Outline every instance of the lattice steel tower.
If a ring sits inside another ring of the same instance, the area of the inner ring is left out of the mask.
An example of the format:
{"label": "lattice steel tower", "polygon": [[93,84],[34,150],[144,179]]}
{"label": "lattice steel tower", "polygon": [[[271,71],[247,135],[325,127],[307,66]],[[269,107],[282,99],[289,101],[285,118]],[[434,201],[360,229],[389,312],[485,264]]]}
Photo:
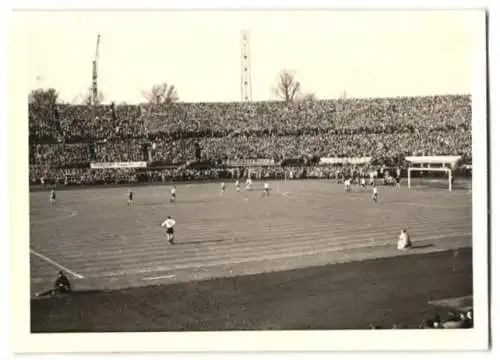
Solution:
{"label": "lattice steel tower", "polygon": [[252,101],[251,73],[250,60],[250,52],[249,35],[248,31],[242,31],[241,50],[241,101],[245,102]]}

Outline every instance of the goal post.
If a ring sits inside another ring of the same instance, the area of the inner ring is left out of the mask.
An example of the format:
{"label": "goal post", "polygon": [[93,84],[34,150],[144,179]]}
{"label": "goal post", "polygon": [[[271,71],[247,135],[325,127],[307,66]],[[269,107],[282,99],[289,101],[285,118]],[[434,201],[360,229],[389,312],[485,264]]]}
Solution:
{"label": "goal post", "polygon": [[429,172],[438,172],[447,174],[448,182],[448,190],[451,191],[453,190],[453,171],[457,166],[461,160],[461,156],[455,156],[409,156],[404,159],[410,164],[408,168],[408,188],[411,188],[411,176],[413,171],[417,171],[422,172],[426,171]]}
{"label": "goal post", "polygon": [[427,168],[409,167],[408,170],[408,176],[407,180],[408,184],[408,188],[411,188],[411,177],[412,171],[417,171],[421,172],[425,171],[432,172],[437,172],[446,173],[448,176],[448,190],[452,192],[452,170],[448,168]]}

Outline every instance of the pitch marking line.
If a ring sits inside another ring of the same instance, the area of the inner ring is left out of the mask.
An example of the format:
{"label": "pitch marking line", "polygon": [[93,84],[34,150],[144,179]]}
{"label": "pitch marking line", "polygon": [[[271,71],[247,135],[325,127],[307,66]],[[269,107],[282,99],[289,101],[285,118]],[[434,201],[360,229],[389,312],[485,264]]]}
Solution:
{"label": "pitch marking line", "polygon": [[173,275],[163,275],[165,276],[149,277],[144,278],[141,280],[151,280],[168,279],[174,278],[177,276]]}
{"label": "pitch marking line", "polygon": [[30,248],[30,253],[31,253],[36,256],[54,266],[72,275],[76,278],[79,279],[85,278],[81,275],[63,266],[51,259],[31,249]]}
{"label": "pitch marking line", "polygon": [[41,224],[46,223],[55,222],[71,218],[77,215],[77,211],[76,211],[69,209],[55,209],[56,211],[63,212],[70,212],[68,213],[70,214],[59,217],[51,219],[41,220],[31,220],[30,223],[33,224]]}
{"label": "pitch marking line", "polygon": [[[240,260],[211,262],[204,264],[196,264],[192,263],[167,266],[162,266],[155,268],[147,268],[126,270],[100,274],[100,278],[107,277],[129,276],[148,273],[167,271],[174,271],[190,269],[200,269],[212,267],[237,265],[254,262],[265,261],[271,261],[285,259],[297,258],[303,256],[307,256],[337,252],[361,249],[368,247],[369,243],[363,239],[363,241],[353,242],[352,246],[340,246],[306,251],[286,253],[271,255],[267,255],[256,257],[248,257]],[[445,238],[451,238],[459,236],[472,236],[472,233],[466,233],[462,232],[460,233],[448,234],[423,237],[418,239],[412,238],[413,244],[431,240],[437,240]],[[381,248],[395,243],[395,241],[378,244]],[[438,247],[434,247],[434,252],[445,250]],[[199,260],[204,261],[203,258]]]}

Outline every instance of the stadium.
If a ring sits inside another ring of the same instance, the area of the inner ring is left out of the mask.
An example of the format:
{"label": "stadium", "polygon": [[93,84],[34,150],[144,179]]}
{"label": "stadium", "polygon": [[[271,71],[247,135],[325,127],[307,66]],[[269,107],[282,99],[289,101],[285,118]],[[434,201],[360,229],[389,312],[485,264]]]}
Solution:
{"label": "stadium", "polygon": [[[55,101],[55,91],[39,89],[30,93],[29,122],[31,329],[32,333],[67,332],[349,329],[388,328],[472,328],[472,285],[471,96],[463,94],[389,98],[287,99],[280,101],[251,101],[247,65],[242,67],[242,101],[214,103],[165,101],[133,105],[98,102],[96,56],[89,104],[62,104]],[[46,296],[60,270],[69,279],[72,291]],[[169,215],[175,220],[175,243],[169,244],[161,225]],[[411,247],[397,249],[398,237],[404,228],[411,237]],[[251,178],[251,187],[242,185]],[[264,186],[271,188],[265,197]],[[175,201],[170,197],[175,186]]]}

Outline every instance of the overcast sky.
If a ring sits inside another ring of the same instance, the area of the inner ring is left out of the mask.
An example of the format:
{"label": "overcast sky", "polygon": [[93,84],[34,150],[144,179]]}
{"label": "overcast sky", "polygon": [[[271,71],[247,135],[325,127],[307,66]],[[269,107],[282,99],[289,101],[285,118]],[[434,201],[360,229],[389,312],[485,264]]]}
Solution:
{"label": "overcast sky", "polygon": [[293,70],[306,92],[314,92],[318,98],[337,98],[345,91],[348,97],[368,97],[471,93],[473,56],[480,32],[483,16],[476,11],[404,11],[400,12],[380,11],[274,11],[148,12],[127,11],[73,12],[18,12],[14,18],[17,31],[23,31],[29,57],[28,66],[29,88],[55,87],[64,101],[71,101],[86,91],[90,85],[97,32],[101,34],[99,65],[99,86],[107,101],[135,103],[144,101],[141,91],[163,81],[176,86],[182,101],[240,101],[241,31],[249,30],[253,100],[269,100],[275,98],[271,90],[281,69]]}

